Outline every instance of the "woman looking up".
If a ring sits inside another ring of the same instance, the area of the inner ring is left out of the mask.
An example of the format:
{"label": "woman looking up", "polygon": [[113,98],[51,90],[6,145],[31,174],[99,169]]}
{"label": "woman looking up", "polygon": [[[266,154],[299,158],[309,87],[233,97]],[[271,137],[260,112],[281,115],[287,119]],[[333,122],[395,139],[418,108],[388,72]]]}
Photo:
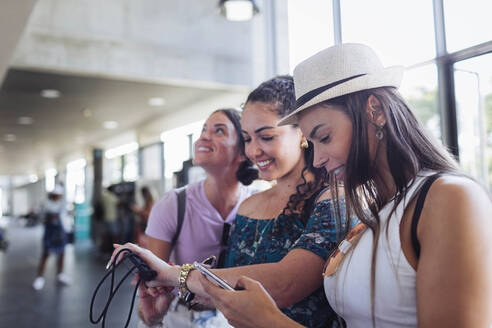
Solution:
{"label": "woman looking up", "polygon": [[[228,228],[233,222],[240,204],[251,192],[245,185],[250,184],[257,176],[256,171],[250,169],[243,156],[243,141],[240,128],[240,112],[234,109],[219,109],[212,113],[205,122],[199,138],[194,144],[194,164],[202,167],[207,173],[205,180],[186,186],[183,195],[183,189],[169,191],[152,209],[146,231],[148,238],[148,248],[161,259],[167,261],[171,258],[174,263],[179,264],[201,261],[211,255],[219,257],[224,254],[226,241],[222,236],[228,233]],[[171,327],[189,326],[198,327],[213,324],[218,327],[215,311],[191,311],[176,298],[163,323]],[[146,324],[162,321],[162,314],[146,313],[142,311],[149,299],[141,296],[146,294],[142,288],[139,305],[141,317]],[[179,229],[178,219],[179,197],[184,197],[181,229]],[[170,297],[161,295],[159,304],[166,308]]]}

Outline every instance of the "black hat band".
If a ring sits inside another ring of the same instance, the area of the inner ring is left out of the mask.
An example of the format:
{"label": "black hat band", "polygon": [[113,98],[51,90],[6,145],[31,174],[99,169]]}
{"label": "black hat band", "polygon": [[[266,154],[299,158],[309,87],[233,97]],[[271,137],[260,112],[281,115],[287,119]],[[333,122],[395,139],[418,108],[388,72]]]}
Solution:
{"label": "black hat band", "polygon": [[324,86],[319,87],[308,92],[297,99],[296,103],[295,108],[299,108],[300,107],[315,97],[323,92],[336,86],[343,83],[361,76],[367,75],[364,72],[364,74],[360,74],[353,76],[337,81],[334,82]]}

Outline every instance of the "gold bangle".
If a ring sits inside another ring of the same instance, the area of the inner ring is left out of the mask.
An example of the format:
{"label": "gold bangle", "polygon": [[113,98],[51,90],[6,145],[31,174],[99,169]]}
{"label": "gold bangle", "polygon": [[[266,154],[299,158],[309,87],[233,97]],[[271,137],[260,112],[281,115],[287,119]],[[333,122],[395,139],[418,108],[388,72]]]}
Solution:
{"label": "gold bangle", "polygon": [[182,264],[181,269],[179,277],[179,296],[180,298],[184,298],[188,292],[190,292],[186,285],[186,281],[190,272],[196,268],[193,264]]}

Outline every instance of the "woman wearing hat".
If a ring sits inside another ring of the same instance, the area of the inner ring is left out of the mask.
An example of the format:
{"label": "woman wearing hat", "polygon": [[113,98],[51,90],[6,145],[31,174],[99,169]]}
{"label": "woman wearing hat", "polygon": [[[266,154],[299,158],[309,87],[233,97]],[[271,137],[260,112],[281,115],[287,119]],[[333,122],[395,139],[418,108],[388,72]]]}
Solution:
{"label": "woman wearing hat", "polygon": [[[426,133],[397,91],[403,71],[399,67],[384,68],[370,47],[358,44],[342,44],[320,52],[298,65],[294,72],[297,103],[297,111],[282,120],[280,124],[298,123],[303,133],[314,145],[314,166],[325,168],[330,176],[344,182],[348,213],[355,213],[362,222],[351,231],[328,260],[323,274],[325,293],[331,306],[346,321],[347,327],[492,327],[492,230],[491,219],[492,205],[489,194],[478,183],[460,173],[452,157]],[[259,283],[245,277],[238,280],[238,284],[244,291],[226,292],[202,279],[202,284],[214,303],[236,327],[299,327],[296,323],[283,316]]]}

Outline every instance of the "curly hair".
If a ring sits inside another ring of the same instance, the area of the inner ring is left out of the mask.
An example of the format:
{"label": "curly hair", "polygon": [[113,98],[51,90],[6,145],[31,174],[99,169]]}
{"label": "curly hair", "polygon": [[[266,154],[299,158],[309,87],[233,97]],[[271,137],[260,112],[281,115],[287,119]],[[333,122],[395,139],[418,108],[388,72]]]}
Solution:
{"label": "curly hair", "polygon": [[[312,206],[316,200],[315,197],[328,185],[327,180],[328,182],[326,171],[324,168],[317,168],[313,167],[314,147],[312,143],[308,141],[308,148],[304,150],[303,154],[304,154],[305,165],[301,173],[302,183],[296,186],[296,193],[291,195],[287,204],[283,210],[282,214],[295,213],[300,213],[302,222],[305,224],[309,218],[312,208]],[[307,173],[313,174],[313,179],[309,181],[305,178]]]}
{"label": "curly hair", "polygon": [[273,78],[262,83],[248,95],[246,103],[260,102],[275,105],[277,114],[281,118],[289,114],[294,110],[295,104],[295,94],[293,77],[289,75],[281,75]]}
{"label": "curly hair", "polygon": [[[289,201],[283,209],[282,214],[300,213],[302,222],[306,223],[310,213],[304,213],[308,200],[324,186],[326,181],[325,177],[326,173],[324,169],[320,169],[313,167],[313,163],[314,149],[312,144],[308,142],[308,148],[303,151],[305,166],[302,171],[301,176],[303,182],[296,186],[296,192],[289,197]],[[260,84],[256,89],[251,92],[247,98],[246,103],[260,102],[275,105],[275,111],[281,119],[295,110],[295,94],[293,77],[289,75],[282,75],[275,77]],[[313,174],[315,179],[307,178],[308,173]],[[292,126],[297,128],[297,125]]]}

